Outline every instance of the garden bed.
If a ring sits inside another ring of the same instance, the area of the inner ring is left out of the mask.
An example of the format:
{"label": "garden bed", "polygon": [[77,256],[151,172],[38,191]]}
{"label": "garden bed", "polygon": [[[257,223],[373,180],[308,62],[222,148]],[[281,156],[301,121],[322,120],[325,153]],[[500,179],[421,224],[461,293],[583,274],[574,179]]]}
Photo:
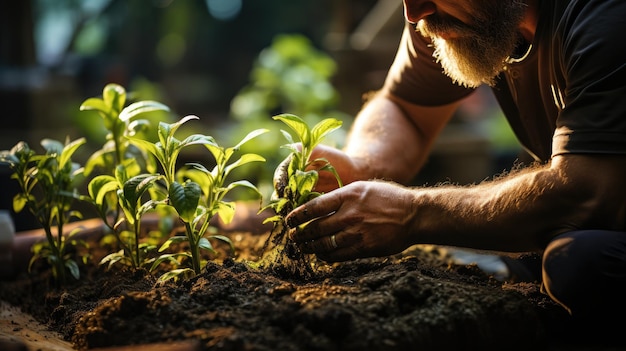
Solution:
{"label": "garden bed", "polygon": [[[538,283],[504,283],[486,274],[474,265],[455,265],[437,251],[414,247],[398,256],[359,260],[331,265],[320,265],[315,274],[308,276],[292,276],[285,270],[252,267],[249,263],[258,258],[268,233],[234,232],[227,233],[235,245],[236,255],[210,262],[201,274],[189,280],[158,282],[154,274],[141,270],[88,266],[83,268],[83,278],[62,288],[56,288],[48,270],[42,269],[33,274],[20,273],[16,278],[1,283],[0,298],[25,312],[80,350],[129,346],[128,350],[140,350],[139,345],[159,345],[174,348],[201,350],[430,350],[476,349],[483,350],[594,349],[592,344],[579,344],[566,330],[569,322],[564,311],[541,292]],[[14,322],[16,332],[25,328]]]}

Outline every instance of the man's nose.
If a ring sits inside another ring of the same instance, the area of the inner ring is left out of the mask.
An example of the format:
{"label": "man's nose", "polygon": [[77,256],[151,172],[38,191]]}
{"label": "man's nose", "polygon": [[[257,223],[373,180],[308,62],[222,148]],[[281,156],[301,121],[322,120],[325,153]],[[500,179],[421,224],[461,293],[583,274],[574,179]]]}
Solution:
{"label": "man's nose", "polygon": [[403,0],[404,4],[404,11],[405,17],[407,21],[414,24],[418,22],[425,17],[432,14],[436,11],[436,6],[432,1],[414,0]]}

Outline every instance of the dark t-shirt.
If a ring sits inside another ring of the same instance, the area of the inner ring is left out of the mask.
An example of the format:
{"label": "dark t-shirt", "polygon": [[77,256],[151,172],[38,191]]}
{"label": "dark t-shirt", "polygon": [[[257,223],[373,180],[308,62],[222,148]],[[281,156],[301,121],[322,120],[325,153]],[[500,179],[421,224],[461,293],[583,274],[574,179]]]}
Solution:
{"label": "dark t-shirt", "polygon": [[[569,153],[626,154],[626,0],[542,0],[540,5],[538,22],[534,40],[527,54],[522,58],[508,62],[504,71],[498,78],[493,90],[512,128],[523,146],[539,160],[546,161],[555,155]],[[427,42],[411,25],[407,25],[396,58],[385,83],[393,94],[415,104],[429,106],[448,104],[466,96],[473,91],[453,84],[432,57],[432,51]]]}

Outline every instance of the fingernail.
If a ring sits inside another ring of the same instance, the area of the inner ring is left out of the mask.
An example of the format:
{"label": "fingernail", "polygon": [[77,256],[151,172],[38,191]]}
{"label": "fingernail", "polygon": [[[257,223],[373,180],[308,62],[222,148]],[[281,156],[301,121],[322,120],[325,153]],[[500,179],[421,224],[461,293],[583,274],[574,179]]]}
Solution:
{"label": "fingernail", "polygon": [[285,217],[285,222],[289,228],[293,228],[295,227],[293,221],[293,217],[287,217],[286,219]]}

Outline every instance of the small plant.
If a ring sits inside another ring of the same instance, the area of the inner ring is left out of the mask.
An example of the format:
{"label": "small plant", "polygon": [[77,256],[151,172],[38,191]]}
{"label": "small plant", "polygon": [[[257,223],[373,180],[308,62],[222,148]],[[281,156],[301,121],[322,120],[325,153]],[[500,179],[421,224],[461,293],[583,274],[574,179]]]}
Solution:
{"label": "small plant", "polygon": [[94,168],[99,167],[103,169],[105,173],[112,175],[117,167],[125,160],[131,158],[145,162],[144,166],[150,170],[154,170],[154,165],[150,165],[150,158],[139,149],[133,147],[128,138],[146,131],[151,123],[145,119],[136,119],[138,115],[156,111],[169,111],[168,107],[158,102],[147,100],[135,102],[125,106],[127,99],[127,93],[122,86],[115,84],[107,84],[103,90],[102,98],[90,98],[84,101],[80,107],[80,111],[95,111],[102,117],[105,127],[108,132],[105,143],[101,149],[92,154],[85,166],[85,174],[90,174]]}
{"label": "small plant", "polygon": [[156,246],[146,243],[140,243],[141,221],[144,214],[154,209],[159,204],[157,192],[153,192],[146,201],[146,196],[155,186],[160,177],[159,175],[143,173],[137,174],[139,167],[131,160],[125,160],[117,169],[116,176],[102,175],[96,176],[89,184],[88,191],[93,202],[99,209],[114,206],[111,202],[115,198],[124,214],[111,228],[115,234],[122,250],[105,256],[101,261],[101,265],[108,262],[109,266],[119,262],[137,268],[149,263],[147,256],[149,251],[156,249]]}
{"label": "small plant", "polygon": [[[125,137],[139,149],[154,157],[160,164],[164,174],[143,172],[134,159],[126,159],[116,169],[115,177],[107,175],[96,176],[89,184],[89,193],[100,213],[104,214],[108,208],[119,206],[124,214],[112,227],[117,235],[122,250],[106,256],[101,262],[111,265],[118,262],[127,264],[136,269],[149,263],[148,252],[157,248],[149,243],[140,243],[141,221],[143,215],[161,205],[167,205],[168,186],[175,181],[176,164],[179,154],[184,147],[197,144],[214,143],[211,137],[195,134],[182,141],[176,139],[174,135],[178,128],[190,119],[197,119],[197,116],[187,116],[180,121],[172,124],[160,123],[158,130],[159,141],[155,143],[139,138]],[[112,199],[110,194],[116,194],[117,204],[110,203]],[[119,230],[124,222],[126,230]]]}
{"label": "small plant", "polygon": [[[132,144],[130,138],[145,134],[150,126],[149,120],[136,118],[140,115],[156,111],[169,111],[168,107],[158,102],[146,100],[132,103],[126,106],[127,98],[126,90],[122,86],[115,84],[109,84],[104,87],[102,98],[89,98],[79,107],[83,111],[96,111],[102,118],[107,132],[107,140],[101,149],[89,156],[84,173],[89,174],[97,168],[106,173],[94,177],[88,185],[89,198],[83,197],[95,206],[99,215],[115,236],[121,249],[105,257],[101,263],[115,264],[119,262],[136,268],[145,264],[148,252],[157,247],[152,243],[139,243],[141,217],[147,212],[153,209],[158,204],[151,198],[158,198],[158,188],[153,186],[160,177],[144,175],[156,172],[156,163],[147,151]],[[146,193],[150,194],[151,200],[144,202]]]}
{"label": "small plant", "polygon": [[[103,89],[102,98],[90,98],[84,101],[80,107],[80,111],[96,111],[103,121],[107,132],[106,141],[102,148],[91,155],[85,166],[85,174],[90,175],[97,167],[105,174],[115,177],[118,175],[120,165],[125,166],[125,180],[144,171],[153,173],[156,169],[154,161],[147,152],[134,146],[129,142],[129,137],[136,137],[150,128],[149,120],[136,118],[143,114],[156,111],[169,111],[168,107],[158,102],[146,100],[132,103],[126,106],[127,98],[126,90],[122,86],[115,84],[108,84]],[[95,204],[100,216],[108,227],[112,229],[119,219],[120,213],[114,193]],[[118,188],[123,188],[121,183]]]}
{"label": "small plant", "polygon": [[[287,169],[279,170],[282,174],[276,185],[276,197],[264,208],[270,208],[275,211],[276,215],[266,219],[264,223],[272,222],[274,226],[269,240],[278,247],[282,247],[283,252],[290,259],[303,261],[306,269],[310,269],[310,263],[288,236],[284,219],[291,210],[322,194],[313,190],[319,178],[319,171],[329,171],[333,173],[339,185],[342,186],[340,178],[333,166],[325,159],[311,159],[312,151],[323,139],[328,134],[341,127],[342,122],[333,118],[324,119],[311,128],[307,124],[302,118],[291,114],[281,114],[273,117],[274,120],[279,120],[289,126],[296,135],[300,143],[296,145],[296,140],[288,131],[280,130],[289,143],[282,146],[292,151],[288,157]],[[323,164],[321,168],[306,170],[312,163]],[[278,260],[283,257],[279,254]]]}
{"label": "small plant", "polygon": [[[244,187],[254,190],[260,197],[260,192],[253,184],[246,180],[237,181],[230,183],[226,183],[227,178],[233,170],[251,162],[262,162],[266,160],[259,155],[250,153],[244,154],[234,162],[229,162],[234,155],[244,144],[269,130],[259,129],[251,132],[233,147],[225,148],[216,144],[213,140],[196,136],[188,137],[181,144],[172,136],[176,128],[168,128],[161,124],[159,136],[161,144],[148,145],[142,141],[138,142],[156,155],[163,166],[168,169],[167,174],[169,193],[168,202],[177,212],[185,228],[185,234],[172,237],[165,242],[158,251],[163,252],[174,244],[188,243],[190,252],[184,252],[165,254],[156,259],[152,267],[154,269],[162,262],[167,261],[179,267],[182,260],[192,263],[186,267],[174,269],[163,275],[161,279],[166,280],[182,276],[193,276],[199,274],[205,263],[200,254],[200,250],[214,251],[209,239],[219,239],[229,244],[234,251],[232,243],[228,237],[219,235],[205,236],[209,228],[210,219],[218,215],[225,224],[233,220],[235,208],[234,203],[225,201],[225,197],[233,188]],[[171,159],[166,156],[185,146],[198,143],[204,145],[210,152],[215,160],[215,165],[211,171],[201,164],[197,163],[189,164],[190,168],[176,171]],[[162,147],[173,143],[177,146]],[[188,118],[182,120],[181,124],[192,118]]]}
{"label": "small plant", "polygon": [[[333,85],[333,77],[337,71],[337,64],[329,54],[316,48],[307,37],[299,34],[278,34],[272,41],[271,45],[263,49],[253,63],[249,83],[240,90],[231,102],[230,116],[233,123],[228,133],[233,140],[238,140],[249,130],[273,126],[275,122],[270,118],[280,111],[289,111],[305,120],[312,125],[329,116],[346,121],[353,118],[337,109],[340,99],[339,93]],[[275,152],[281,145],[283,141],[280,135],[272,128],[272,132],[246,145],[243,151],[248,150],[266,155],[267,160],[265,164],[246,168],[248,179],[256,179],[261,190],[269,197],[272,191],[272,170],[276,168],[283,159],[280,153]],[[336,144],[343,140],[342,135],[333,134],[326,142]]]}
{"label": "small plant", "polygon": [[[75,187],[78,176],[83,172],[78,164],[72,162],[71,158],[77,149],[87,141],[83,138],[71,142],[67,140],[64,144],[58,141],[50,139],[43,139],[41,145],[47,150],[45,154],[39,155],[24,142],[19,142],[10,150],[0,152],[0,162],[8,163],[14,172],[11,177],[18,181],[21,191],[13,198],[13,205],[15,212],[21,212],[25,207],[29,210],[44,230],[46,237],[46,241],[33,246],[32,250],[34,254],[30,261],[29,270],[34,262],[40,259],[46,260],[51,267],[53,276],[61,284],[66,283],[66,269],[77,280],[80,275],[78,264],[70,255],[70,248],[80,245],[87,246],[85,242],[73,238],[77,231],[64,235],[63,228],[72,218],[82,218],[82,213],[71,208],[73,201],[79,197]],[[86,261],[88,256],[83,254],[82,259]],[[52,231],[56,226],[56,236]]]}
{"label": "small plant", "polygon": [[[265,162],[265,158],[255,153],[243,153],[240,157],[233,159],[243,145],[269,130],[257,129],[249,133],[233,147],[225,148],[218,145],[212,136],[193,134],[179,141],[174,135],[184,123],[199,117],[187,116],[174,123],[159,122],[156,142],[148,141],[149,122],[136,116],[152,111],[168,111],[167,106],[154,101],[139,101],[126,106],[126,91],[120,85],[110,84],[104,88],[102,98],[89,98],[81,106],[82,111],[95,111],[101,116],[108,131],[107,140],[103,147],[90,156],[84,170],[70,160],[79,146],[86,143],[85,137],[65,144],[49,139],[41,141],[47,153],[39,156],[22,141],[11,150],[0,153],[0,161],[10,164],[23,192],[14,198],[14,205],[16,212],[28,207],[44,228],[48,242],[33,248],[35,254],[30,264],[43,257],[51,264],[55,278],[64,282],[66,268],[77,279],[79,275],[78,266],[68,253],[68,247],[80,243],[73,238],[74,232],[67,236],[63,236],[63,226],[72,218],[82,218],[81,213],[70,209],[71,202],[76,199],[86,200],[94,206],[102,220],[116,238],[119,250],[104,257],[100,263],[111,265],[119,263],[136,269],[150,265],[152,271],[166,261],[177,267],[163,275],[163,280],[199,274],[206,263],[200,250],[216,253],[209,240],[218,239],[227,242],[234,251],[234,246],[228,237],[209,233],[211,219],[217,215],[223,223],[230,223],[234,217],[235,203],[225,199],[231,190],[241,187],[251,189],[262,199],[260,191],[248,179],[227,183],[227,179],[235,169],[253,162]],[[175,214],[184,226],[186,235],[177,235],[167,239],[153,240],[151,232],[147,238],[142,237],[142,218],[149,212],[162,210],[161,215]],[[204,146],[216,162],[211,170],[199,163],[191,163],[179,168],[178,158],[182,150],[193,145]],[[79,175],[87,176],[97,169],[105,172],[93,177],[88,184],[88,195],[81,195],[74,189],[74,178]],[[162,253],[175,247],[178,252]],[[51,229],[57,225],[57,236]]]}
{"label": "small plant", "polygon": [[[234,188],[242,186],[260,192],[248,181],[240,181],[226,184],[225,179],[233,169],[254,161],[266,161],[261,156],[249,153],[242,155],[236,162],[229,163],[232,156],[245,143],[268,131],[264,129],[254,130],[233,148],[223,148],[217,145],[213,137],[201,134],[193,134],[179,141],[174,135],[182,125],[199,117],[187,116],[174,123],[159,122],[155,143],[145,137],[148,121],[132,119],[142,113],[167,109],[165,105],[152,101],[141,101],[124,108],[126,94],[122,87],[111,84],[105,87],[102,99],[94,98],[86,100],[81,107],[82,110],[96,110],[102,116],[109,131],[108,140],[104,147],[91,157],[88,163],[90,171],[97,167],[106,169],[113,166],[114,173],[95,176],[89,184],[89,196],[102,218],[116,235],[121,250],[105,257],[101,262],[110,264],[121,263],[137,268],[151,264],[152,271],[165,261],[178,267],[163,275],[162,280],[199,274],[204,264],[200,250],[214,251],[209,239],[220,239],[232,245],[228,237],[217,235],[206,236],[211,218],[217,214],[227,224],[234,217],[234,204],[224,200],[225,195]],[[158,209],[177,214],[185,228],[185,235],[177,235],[162,242],[159,252],[163,252],[176,244],[188,244],[189,251],[164,253],[157,257],[150,257],[149,253],[158,247],[151,242],[140,242],[141,220],[146,213]],[[198,162],[179,168],[178,158],[182,150],[193,145],[206,146],[217,163],[211,172]],[[160,173],[156,173],[160,165]]]}

